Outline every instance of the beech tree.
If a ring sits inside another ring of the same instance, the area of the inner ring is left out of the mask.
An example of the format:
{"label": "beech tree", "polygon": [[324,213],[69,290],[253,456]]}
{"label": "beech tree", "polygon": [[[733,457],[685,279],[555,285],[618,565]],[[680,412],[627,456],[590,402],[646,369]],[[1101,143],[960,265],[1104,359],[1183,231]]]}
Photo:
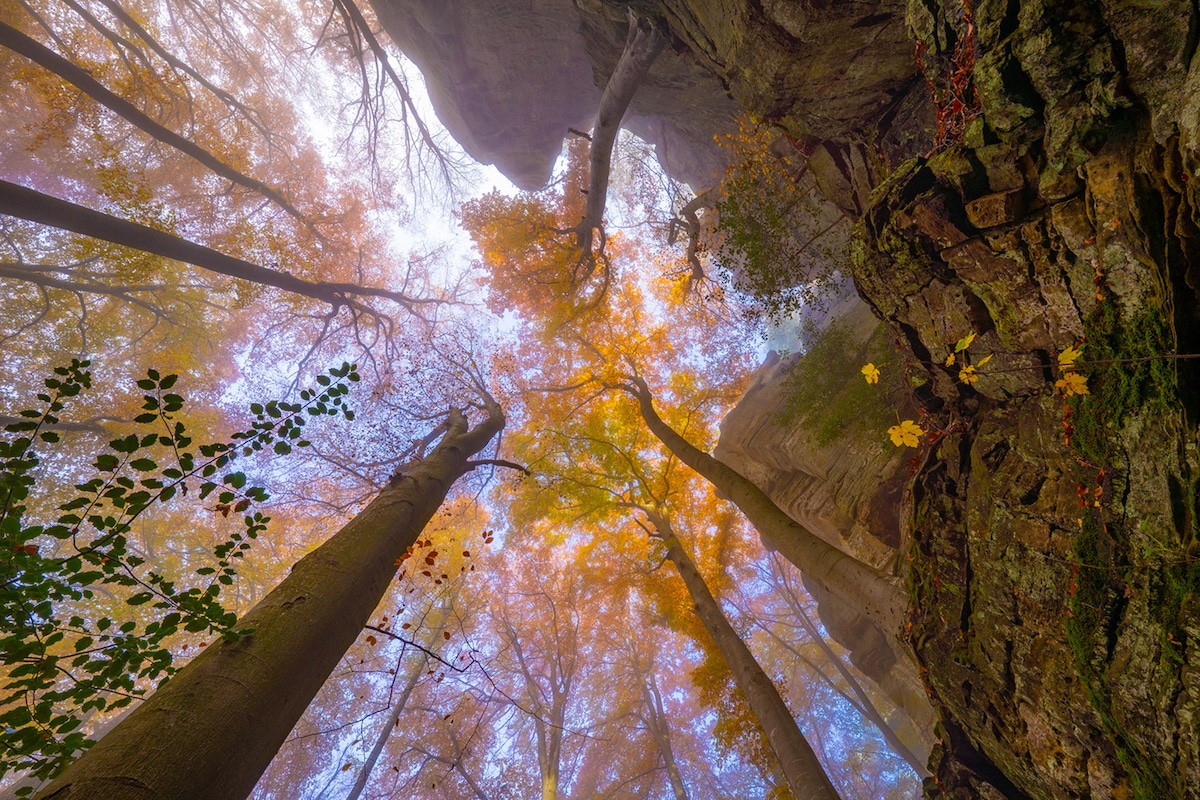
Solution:
{"label": "beech tree", "polygon": [[[674,456],[655,460],[644,455],[645,437],[637,430],[637,422],[613,408],[611,400],[606,405],[595,400],[571,415],[576,422],[551,433],[552,444],[529,443],[527,457],[542,470],[553,469],[548,478],[558,490],[562,507],[558,512],[580,517],[611,517],[613,513],[633,513],[648,520],[651,527],[641,526],[664,544],[665,556],[674,564],[687,589],[692,606],[747,701],[775,756],[785,780],[797,797],[838,798],[837,793],[772,682],[727,619],[670,523],[669,508],[677,504],[702,505],[709,499],[687,485],[688,476],[679,472]],[[541,514],[546,507],[533,501]],[[678,794],[679,784],[673,781],[673,788]]]}
{"label": "beech tree", "polygon": [[907,612],[908,599],[899,582],[828,543],[794,520],[750,481],[726,465],[693,445],[661,419],[654,407],[653,396],[644,379],[631,374],[620,387],[635,399],[647,428],[678,458],[709,481],[744,513],[771,549],[777,551],[821,586],[862,612],[888,634],[898,638]]}
{"label": "beech tree", "polygon": [[824,800],[836,800],[840,797],[776,688],[725,616],[684,546],[675,533],[667,518],[656,509],[639,506],[638,510],[648,518],[666,548],[666,557],[674,564],[694,603],[696,612],[728,664],[739,687],[745,695],[777,757],[786,780],[796,796]]}
{"label": "beech tree", "polygon": [[351,643],[358,637],[395,575],[398,564],[438,508],[453,482],[477,465],[470,460],[503,428],[504,416],[496,402],[486,397],[487,417],[472,428],[461,410],[450,411],[444,436],[431,453],[409,469],[337,534],[294,566],[289,576],[237,623],[235,630],[254,630],[236,641],[215,642],[40,793],[39,797],[126,798],[132,796],[168,799],[240,800],[248,794],[305,708]]}

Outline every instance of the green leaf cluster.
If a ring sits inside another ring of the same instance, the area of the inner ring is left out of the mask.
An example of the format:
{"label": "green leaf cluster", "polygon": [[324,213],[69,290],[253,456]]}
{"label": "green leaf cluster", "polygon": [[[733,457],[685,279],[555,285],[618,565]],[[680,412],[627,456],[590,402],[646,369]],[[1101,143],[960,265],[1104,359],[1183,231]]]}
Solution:
{"label": "green leaf cluster", "polygon": [[[25,409],[0,440],[0,778],[10,770],[28,769],[37,779],[53,776],[90,743],[79,729],[88,715],[123,707],[175,672],[169,638],[182,631],[210,633],[230,640],[253,633],[253,629],[235,629],[236,615],[220,603],[221,588],[233,584],[237,563],[270,520],[251,506],[269,499],[264,487],[249,485],[245,472],[231,469],[235,460],[267,448],[282,456],[309,443],[300,437],[309,415],[354,415],[344,402],[350,384],[359,379],[355,366],[347,363],[318,378],[320,389],[301,391],[301,403],[272,402],[252,405],[252,427],[234,435],[231,441],[194,446],[186,426],[177,416],[184,406],[183,396],[170,392],[178,378],[151,370],[136,383],[145,393],[135,432],[113,440],[91,463],[90,477],[75,486],[75,495],[57,504],[57,517],[45,524],[32,520],[27,503],[39,495],[39,448],[60,442],[54,427],[70,399],[93,387],[88,361],[75,360],[46,380],[41,409]],[[199,500],[216,492],[216,511],[240,516],[241,527],[213,549],[213,561],[195,570],[196,577],[184,588],[172,578],[146,566],[126,540],[133,523],[154,505],[188,493],[197,483]],[[98,592],[132,607],[148,605],[157,612],[149,622],[131,609],[129,619],[117,619],[95,612]]]}

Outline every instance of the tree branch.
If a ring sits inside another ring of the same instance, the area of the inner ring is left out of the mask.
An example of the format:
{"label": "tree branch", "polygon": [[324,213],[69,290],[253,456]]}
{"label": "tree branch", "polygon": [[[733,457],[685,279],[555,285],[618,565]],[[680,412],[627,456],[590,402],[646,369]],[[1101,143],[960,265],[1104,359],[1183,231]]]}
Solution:
{"label": "tree branch", "polygon": [[265,197],[303,224],[319,238],[321,238],[312,221],[272,187],[233,168],[205,149],[153,120],[133,104],[110,91],[92,77],[90,73],[37,42],[20,31],[0,21],[0,44],[34,62],[78,88],[94,100],[155,139],[180,151],[196,160],[217,174]]}

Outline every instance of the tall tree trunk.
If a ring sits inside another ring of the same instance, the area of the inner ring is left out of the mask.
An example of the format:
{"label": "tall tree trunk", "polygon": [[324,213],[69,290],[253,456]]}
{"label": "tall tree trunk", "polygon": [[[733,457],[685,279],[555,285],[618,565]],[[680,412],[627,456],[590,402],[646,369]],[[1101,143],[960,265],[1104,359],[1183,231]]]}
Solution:
{"label": "tall tree trunk", "polygon": [[909,600],[898,581],[829,544],[790,517],[749,480],[719,460],[695,447],[661,419],[654,408],[652,394],[642,378],[632,377],[632,384],[622,387],[637,399],[642,417],[650,431],[677,457],[709,481],[721,493],[736,505],[755,527],[766,545],[780,554],[823,588],[860,610],[889,636],[899,639]]}
{"label": "tall tree trunk", "polygon": [[487,399],[488,417],[471,430],[460,410],[451,411],[445,436],[429,456],[416,463],[334,536],[295,565],[287,578],[237,623],[237,629],[255,631],[230,643],[219,639],[160,688],[39,795],[43,800],[239,800],[246,798],[306,707],[366,624],[395,576],[397,561],[414,542],[455,481],[474,466],[469,460],[503,428],[504,416],[496,402]]}
{"label": "tall tree trunk", "polygon": [[266,268],[162,231],[87,208],[20,185],[0,180],[0,213],[61,229],[190,264],[215,273],[272,287],[321,301],[336,309],[345,306],[375,314],[357,304],[355,297],[379,297],[391,300],[410,309],[419,304],[443,302],[439,300],[411,297],[400,292],[345,283],[310,282],[281,271]]}
{"label": "tall tree trunk", "polygon": [[592,252],[594,231],[602,227],[611,170],[612,153],[624,114],[652,65],[665,46],[666,40],[649,22],[630,11],[630,28],[622,54],[607,83],[598,106],[596,121],[591,135],[589,184],[587,205],[582,219],[572,231],[581,250],[581,261],[588,266],[581,280],[586,280],[594,269],[596,261]]}
{"label": "tall tree trunk", "polygon": [[820,648],[846,682],[857,699],[862,714],[875,725],[894,752],[906,762],[919,778],[923,779],[931,774],[925,764],[900,738],[884,718],[869,696],[839,655],[833,650],[815,624],[811,621],[795,595],[789,590],[784,592],[785,599],[795,614],[797,620],[809,636]]}
{"label": "tall tree trunk", "polygon": [[646,670],[642,669],[636,646],[631,638],[630,642],[634,670],[641,684],[643,697],[649,716],[647,723],[661,753],[675,800],[689,800],[688,794],[675,758],[670,737],[670,727],[655,677],[653,661]]}
{"label": "tall tree trunk", "polygon": [[685,548],[673,532],[668,521],[655,511],[643,509],[658,531],[667,547],[667,557],[675,566],[686,586],[698,616],[716,644],[767,737],[789,786],[796,798],[804,800],[840,800],[837,792],[772,681],[763,670],[745,643],[728,621]]}
{"label": "tall tree trunk", "polygon": [[[365,788],[370,776],[410,697],[425,670],[429,655],[422,650],[421,656],[410,671],[400,695],[394,702],[391,712],[380,731],[372,748],[358,774],[355,783],[348,794],[346,800],[357,800]],[[433,644],[444,627],[444,619],[435,627],[428,641]]]}
{"label": "tall tree trunk", "polygon": [[113,93],[93,78],[89,72],[50,50],[15,28],[0,21],[0,44],[34,62],[81,90],[91,98],[155,139],[184,153],[222,177],[262,195],[304,224],[316,234],[315,228],[309,219],[277,191],[261,181],[244,174],[225,163],[212,153],[155,121],[130,102]]}

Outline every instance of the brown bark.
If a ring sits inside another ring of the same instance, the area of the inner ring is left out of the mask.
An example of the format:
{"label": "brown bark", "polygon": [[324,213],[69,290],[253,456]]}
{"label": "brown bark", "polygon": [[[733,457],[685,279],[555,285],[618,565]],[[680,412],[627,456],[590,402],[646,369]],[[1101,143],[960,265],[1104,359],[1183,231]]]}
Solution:
{"label": "brown bark", "polygon": [[602,228],[611,168],[612,153],[624,114],[653,63],[664,47],[667,40],[648,22],[631,14],[630,29],[621,57],[607,83],[598,106],[597,115],[591,138],[588,201],[583,218],[573,230],[587,269],[581,280],[586,280],[594,269],[595,260],[592,252],[595,230]]}
{"label": "brown bark", "polygon": [[769,549],[775,550],[823,588],[860,610],[890,636],[899,638],[909,599],[897,580],[858,560],[821,539],[789,516],[749,480],[722,462],[694,446],[663,421],[654,409],[652,395],[642,378],[632,377],[631,384],[622,387],[637,399],[643,419],[650,430],[673,454],[712,483],[714,487],[738,507],[754,526]]}
{"label": "brown bark", "polygon": [[862,715],[874,724],[894,752],[908,764],[919,778],[923,779],[930,774],[924,762],[902,741],[883,716],[864,689],[848,668],[840,655],[835,652],[812,621],[789,588],[784,592],[785,600],[793,611],[797,620],[808,635],[819,647],[853,692]]}
{"label": "brown bark", "polygon": [[640,662],[637,647],[631,639],[630,644],[633,667],[641,685],[643,698],[649,718],[645,721],[661,753],[675,800],[690,800],[675,757],[670,736],[670,727],[655,676],[653,661],[644,671]]}
{"label": "brown bark", "polygon": [[395,576],[397,562],[437,510],[454,481],[469,469],[467,461],[496,435],[505,422],[500,407],[488,399],[488,417],[471,430],[462,412],[452,410],[446,434],[434,451],[388,487],[346,526],[294,566],[289,576],[236,624],[238,629],[255,631],[233,642],[215,641],[71,766],[38,796],[46,800],[242,800],[247,796],[308,704],[368,621]]}
{"label": "brown bark", "polygon": [[312,222],[280,193],[263,182],[246,175],[225,163],[209,151],[153,120],[133,104],[110,91],[92,77],[89,72],[50,50],[15,28],[0,21],[0,44],[34,62],[78,88],[94,100],[155,139],[182,152],[222,177],[262,195],[312,230]]}
{"label": "brown bark", "polygon": [[775,686],[726,617],[689,555],[665,519],[654,511],[643,509],[667,546],[667,557],[675,566],[686,586],[697,613],[731,671],[736,684],[745,696],[777,757],[782,772],[795,797],[807,800],[839,800],[839,796]]}
{"label": "brown bark", "polygon": [[272,287],[318,300],[335,308],[347,305],[362,311],[352,297],[382,297],[410,308],[415,305],[442,301],[410,297],[399,292],[346,283],[312,282],[239,259],[173,235],[62,200],[26,187],[0,180],[0,213],[20,218],[187,263],[215,273]]}

